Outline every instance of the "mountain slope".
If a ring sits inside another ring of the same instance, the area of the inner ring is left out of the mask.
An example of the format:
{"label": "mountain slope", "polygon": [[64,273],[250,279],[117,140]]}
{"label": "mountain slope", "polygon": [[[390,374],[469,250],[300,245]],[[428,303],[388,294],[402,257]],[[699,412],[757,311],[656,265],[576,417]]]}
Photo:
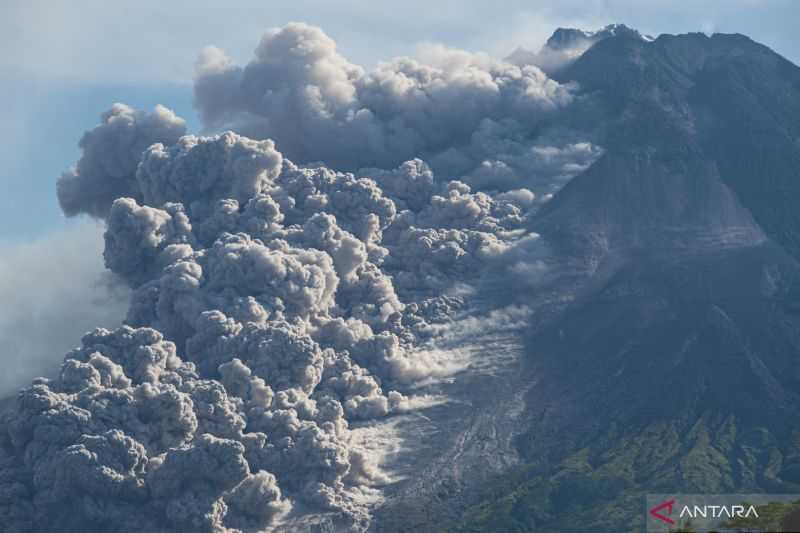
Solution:
{"label": "mountain slope", "polygon": [[539,384],[529,392],[527,416],[534,426],[517,443],[528,464],[496,482],[483,502],[473,507],[455,531],[640,531],[643,494],[667,492],[800,492],[800,395],[800,217],[796,208],[800,199],[800,69],[766,48],[741,35],[666,35],[650,41],[625,33],[601,40],[557,75],[561,81],[577,81],[583,96],[570,117],[571,126],[588,133],[607,150],[603,158],[568,184],[531,222],[557,252],[564,265],[580,264],[585,272],[571,304],[553,320],[530,327],[528,363]]}
{"label": "mountain slope", "polygon": [[744,231],[741,244],[753,244],[760,236],[750,217],[775,241],[795,252],[798,219],[789,206],[800,194],[800,69],[766,48],[740,35],[701,35],[662,36],[651,42],[625,34],[600,41],[560,75],[561,80],[578,82],[586,98],[574,114],[575,127],[595,134],[608,152],[592,169],[572,181],[540,215],[539,226],[547,233],[571,226],[573,233],[584,233],[586,225],[599,226],[604,235],[619,242],[619,230],[630,235],[621,242],[630,245],[642,237],[640,226],[659,232],[669,226],[682,225],[689,231],[707,230],[714,234],[731,228]]}

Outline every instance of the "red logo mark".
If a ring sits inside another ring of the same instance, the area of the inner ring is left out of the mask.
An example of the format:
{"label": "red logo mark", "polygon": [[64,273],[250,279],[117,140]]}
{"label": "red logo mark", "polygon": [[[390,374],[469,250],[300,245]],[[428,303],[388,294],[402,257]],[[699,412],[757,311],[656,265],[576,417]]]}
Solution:
{"label": "red logo mark", "polygon": [[666,514],[671,515],[675,503],[675,499],[671,499],[663,502],[654,507],[649,510],[649,514],[655,518],[664,522],[671,525],[675,525],[675,521],[668,516],[664,515],[660,511],[667,509]]}

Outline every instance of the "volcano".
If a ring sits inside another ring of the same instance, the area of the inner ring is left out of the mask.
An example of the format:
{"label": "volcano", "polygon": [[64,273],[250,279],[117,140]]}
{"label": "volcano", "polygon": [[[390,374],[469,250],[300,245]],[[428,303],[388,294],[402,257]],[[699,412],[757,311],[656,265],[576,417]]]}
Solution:
{"label": "volcano", "polygon": [[186,122],[162,105],[148,112],[117,102],[80,141],[80,158],[57,182],[57,196],[65,215],[86,214],[105,221],[105,266],[131,293],[124,326],[88,332],[51,378],[37,378],[14,399],[0,401],[0,524],[12,532],[228,533],[287,532],[641,532],[647,494],[800,494],[800,102],[800,68],[744,35],[646,35],[618,23],[593,32],[559,28],[538,53],[519,49],[501,61],[459,50],[438,49],[429,63],[401,57],[369,71],[347,60],[319,27],[294,22],[265,33],[248,64],[239,66],[219,48],[204,49],[195,68],[194,102],[209,136],[187,135]]}
{"label": "volcano", "polygon": [[[650,40],[631,30],[602,34],[585,53],[553,74],[559,81],[578,83],[581,97],[570,113],[569,123],[607,149],[603,156],[562,190],[532,218],[531,225],[557,252],[568,303],[551,318],[529,326],[526,363],[537,384],[528,392],[525,422],[530,425],[517,442],[524,464],[492,484],[491,494],[470,509],[455,531],[631,531],[643,528],[642,496],[647,493],[800,493],[800,262],[800,68],[744,35],[714,34],[663,35]],[[560,29],[550,40],[563,47],[589,33]]]}

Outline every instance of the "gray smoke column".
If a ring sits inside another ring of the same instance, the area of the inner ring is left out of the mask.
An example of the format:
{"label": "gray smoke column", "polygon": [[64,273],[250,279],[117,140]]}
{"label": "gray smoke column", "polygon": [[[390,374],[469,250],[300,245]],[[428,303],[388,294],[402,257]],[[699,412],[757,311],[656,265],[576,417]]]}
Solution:
{"label": "gray smoke column", "polygon": [[[546,179],[554,175],[576,175],[583,167],[572,169],[551,165],[552,151],[563,152],[585,151],[577,156],[581,162],[598,157],[599,149],[587,144],[578,148],[579,139],[537,140],[557,111],[572,103],[574,87],[551,80],[535,63],[518,60],[500,61],[478,54],[436,46],[426,48],[423,60],[402,57],[381,64],[371,72],[351,63],[337,51],[335,42],[319,28],[296,22],[265,33],[251,61],[243,67],[237,65],[218,48],[205,48],[195,66],[195,105],[209,128],[230,128],[255,138],[273,138],[287,157],[300,162],[322,161],[338,169],[354,171],[366,167],[392,168],[417,156],[427,161],[436,173],[453,177],[477,175],[476,182],[482,188],[521,188],[526,179]],[[503,179],[489,184],[486,175],[502,173]]]}
{"label": "gray smoke column", "polygon": [[57,185],[58,200],[63,211],[68,216],[84,213],[100,218],[105,217],[112,201],[116,198],[126,196],[136,196],[137,188],[134,183],[135,172],[142,152],[150,145],[157,142],[175,143],[185,132],[185,121],[163,106],[158,106],[150,113],[135,110],[127,105],[118,103],[101,116],[102,123],[84,134],[80,142],[82,155],[76,166],[63,174],[59,179]]}
{"label": "gray smoke column", "polygon": [[204,137],[183,134],[183,121],[163,107],[147,114],[117,103],[81,141],[82,155],[76,167],[59,179],[59,197],[67,214],[86,213],[106,220],[104,264],[133,291],[124,327],[91,331],[65,358],[59,375],[51,380],[40,378],[21,392],[0,433],[0,521],[12,531],[260,532],[304,512],[330,512],[354,531],[367,528],[370,520],[360,496],[388,480],[369,451],[351,443],[350,423],[406,412],[420,403],[408,395],[415,381],[448,374],[453,368],[419,346],[446,329],[455,311],[469,307],[467,286],[493,276],[544,270],[546,251],[526,229],[526,217],[538,201],[596,159],[601,151],[586,141],[550,142],[567,136],[536,133],[541,116],[551,117],[572,100],[571,89],[551,80],[535,67],[521,67],[454,50],[434,49],[430,65],[400,58],[367,74],[338,55],[332,40],[315,27],[293,24],[265,35],[251,64],[241,70],[216,50],[206,50],[198,67],[197,102],[206,120],[251,132],[256,138],[232,131]]}
{"label": "gray smoke column", "polygon": [[[516,192],[501,200],[458,181],[438,182],[426,163],[414,159],[392,170],[363,171],[358,177],[321,166],[299,166],[284,158],[271,140],[256,141],[230,132],[211,137],[183,136],[170,146],[156,142],[142,151],[134,174],[126,179],[126,196],[101,206],[90,182],[86,209],[107,213],[104,257],[107,268],[129,284],[133,292],[124,328],[94,331],[64,361],[59,377],[39,380],[20,394],[16,410],[9,414],[3,438],[0,489],[14,497],[1,509],[3,522],[23,531],[237,531],[259,531],[283,518],[297,502],[304,508],[338,512],[357,530],[369,523],[357,496],[363,487],[379,485],[387,480],[367,451],[349,444],[349,423],[407,411],[414,403],[401,391],[408,383],[448,371],[437,361],[426,360],[415,347],[431,331],[432,308],[440,314],[459,302],[437,295],[441,289],[473,278],[495,258],[508,253],[521,238],[525,207]],[[98,174],[94,179],[116,181],[118,177]]]}

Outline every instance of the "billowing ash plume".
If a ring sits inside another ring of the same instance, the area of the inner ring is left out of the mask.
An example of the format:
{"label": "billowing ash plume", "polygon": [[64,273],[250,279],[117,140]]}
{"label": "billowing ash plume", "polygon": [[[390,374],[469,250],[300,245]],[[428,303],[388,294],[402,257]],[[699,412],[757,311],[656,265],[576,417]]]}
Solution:
{"label": "billowing ash plume", "polygon": [[[66,357],[57,379],[39,379],[21,392],[0,436],[0,520],[11,531],[257,532],[307,510],[333,512],[357,531],[369,521],[357,495],[388,481],[371,455],[350,442],[350,423],[406,411],[417,404],[407,393],[409,383],[448,372],[447,364],[427,358],[419,345],[442,328],[435,325],[468,303],[447,291],[475,280],[492,267],[514,272],[541,268],[541,245],[524,229],[526,213],[536,202],[530,183],[546,193],[591,163],[600,150],[585,141],[552,146],[536,133],[540,118],[569,103],[572,93],[533,67],[519,67],[460,52],[442,51],[438,67],[399,59],[368,75],[336,54],[334,43],[318,29],[295,23],[264,37],[254,62],[240,70],[215,50],[205,52],[198,68],[197,101],[207,122],[233,124],[258,136],[255,140],[231,131],[208,137],[184,135],[184,122],[163,107],[146,114],[117,103],[81,141],[82,158],[59,182],[58,195],[66,214],[85,213],[106,219],[104,264],[133,290],[125,327],[93,331]],[[437,169],[456,169],[443,181]],[[334,171],[327,162],[356,172]]]}
{"label": "billowing ash plume", "polygon": [[84,134],[80,142],[82,156],[76,167],[65,172],[57,182],[57,192],[60,205],[66,215],[70,216],[84,212],[96,217],[105,217],[112,201],[116,198],[135,195],[137,191],[134,177],[141,153],[154,142],[175,143],[186,131],[185,122],[164,106],[157,106],[152,113],[137,111],[124,104],[115,104],[110,110],[102,115],[102,123]]}
{"label": "billowing ash plume", "polygon": [[[255,138],[273,138],[287,157],[300,162],[323,161],[336,169],[354,171],[366,167],[393,168],[418,156],[427,161],[437,175],[469,178],[476,173],[475,185],[497,189],[516,188],[535,177],[543,180],[560,175],[574,176],[584,167],[570,168],[557,164],[552,153],[582,151],[581,161],[597,158],[600,149],[576,140],[542,136],[556,111],[574,100],[573,87],[555,82],[531,61],[497,61],[484,55],[438,47],[428,48],[425,62],[403,57],[380,65],[370,73],[339,55],[334,41],[316,27],[295,23],[266,33],[256,49],[254,59],[244,67],[238,66],[218,48],[206,48],[197,61],[195,77],[195,102],[205,123],[212,128],[227,127]],[[503,179],[489,184],[488,177],[500,174]]]}

